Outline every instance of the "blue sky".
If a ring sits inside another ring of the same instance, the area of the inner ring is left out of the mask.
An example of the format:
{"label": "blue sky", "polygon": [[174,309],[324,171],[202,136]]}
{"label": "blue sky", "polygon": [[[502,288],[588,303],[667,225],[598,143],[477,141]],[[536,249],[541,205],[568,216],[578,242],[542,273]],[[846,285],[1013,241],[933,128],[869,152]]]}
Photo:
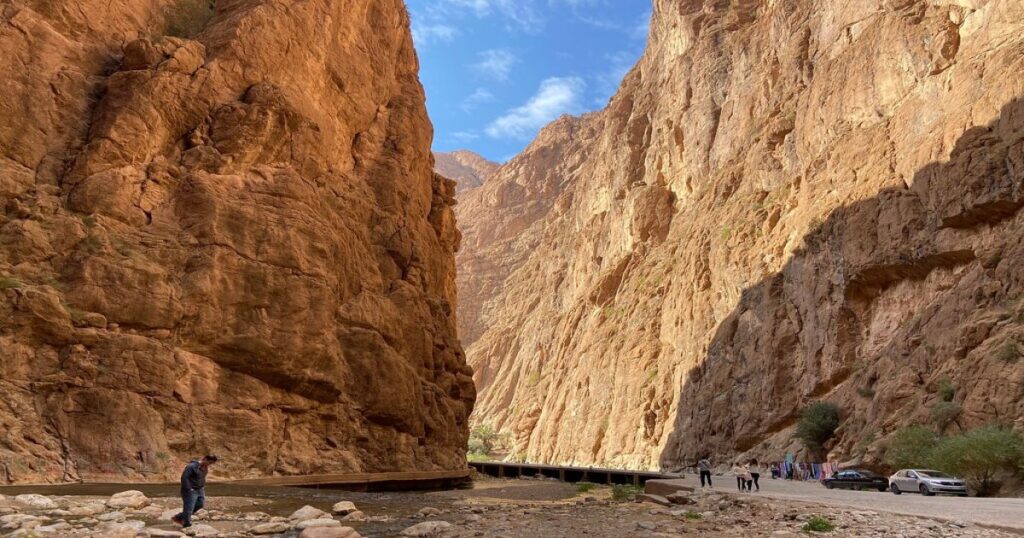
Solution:
{"label": "blue sky", "polygon": [[543,126],[564,113],[576,114],[604,108],[624,76],[644,51],[651,5],[649,0],[407,0],[421,66],[420,77],[426,89],[428,107],[435,129],[434,150],[471,149],[494,161],[504,162],[521,151]]}

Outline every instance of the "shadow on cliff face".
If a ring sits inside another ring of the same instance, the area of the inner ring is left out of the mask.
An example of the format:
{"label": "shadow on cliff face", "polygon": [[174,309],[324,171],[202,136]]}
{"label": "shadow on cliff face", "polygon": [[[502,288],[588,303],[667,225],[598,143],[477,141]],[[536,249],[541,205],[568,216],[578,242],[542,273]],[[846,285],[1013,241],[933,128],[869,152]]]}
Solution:
{"label": "shadow on cliff face", "polygon": [[1024,339],[1024,252],[1022,207],[1024,203],[1024,98],[1005,105],[999,118],[986,126],[971,128],[960,137],[947,162],[933,162],[916,173],[909,187],[883,190],[873,197],[838,209],[804,238],[805,244],[779,271],[744,291],[736,309],[720,324],[702,362],[690,372],[683,386],[674,430],[660,459],[662,468],[673,469],[693,463],[699,454],[738,455],[773,459],[795,449],[790,431],[803,407],[816,400],[834,401],[843,409],[843,422],[831,446],[833,459],[876,461],[882,456],[877,440],[904,424],[930,422],[930,406],[939,401],[938,386],[955,387],[954,402],[963,408],[954,427],[966,428],[993,421],[1024,425],[1024,360],[1018,360]]}

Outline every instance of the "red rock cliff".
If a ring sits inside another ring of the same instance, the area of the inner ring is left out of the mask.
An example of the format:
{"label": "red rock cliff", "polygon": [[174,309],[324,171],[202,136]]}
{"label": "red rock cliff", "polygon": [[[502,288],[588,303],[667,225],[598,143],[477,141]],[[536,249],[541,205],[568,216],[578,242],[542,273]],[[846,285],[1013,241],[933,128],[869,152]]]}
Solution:
{"label": "red rock cliff", "polygon": [[0,483],[123,475],[142,479],[174,476],[181,461],[206,451],[225,455],[220,476],[461,468],[474,389],[455,331],[453,183],[432,174],[431,134],[405,7],[400,0],[81,0],[12,0],[0,5],[0,62],[6,77],[0,112],[0,408]]}
{"label": "red rock cliff", "polygon": [[648,50],[604,111],[572,122],[581,134],[558,137],[557,125],[459,205],[466,231],[461,280],[479,284],[461,291],[460,314],[486,321],[467,349],[481,393],[475,420],[514,433],[516,453],[531,461],[669,469],[693,462],[700,452],[776,459],[799,446],[792,438],[795,417],[809,403],[827,399],[842,406],[844,419],[831,453],[835,459],[879,459],[887,436],[906,423],[930,423],[940,386],[951,385],[961,411],[952,429],[1002,421],[1024,429],[1024,251],[1019,239],[1024,228],[1024,77],[1024,6],[1017,0],[831,2],[656,0]]}

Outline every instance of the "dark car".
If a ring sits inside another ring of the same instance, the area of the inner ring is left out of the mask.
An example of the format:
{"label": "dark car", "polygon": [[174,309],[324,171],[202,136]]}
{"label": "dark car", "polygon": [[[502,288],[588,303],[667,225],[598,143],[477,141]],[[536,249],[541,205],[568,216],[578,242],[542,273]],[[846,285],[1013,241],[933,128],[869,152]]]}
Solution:
{"label": "dark car", "polygon": [[864,470],[845,470],[834,473],[832,477],[826,478],[823,482],[826,488],[831,489],[837,488],[858,490],[876,490],[882,492],[889,490],[889,483],[888,479],[872,472]]}

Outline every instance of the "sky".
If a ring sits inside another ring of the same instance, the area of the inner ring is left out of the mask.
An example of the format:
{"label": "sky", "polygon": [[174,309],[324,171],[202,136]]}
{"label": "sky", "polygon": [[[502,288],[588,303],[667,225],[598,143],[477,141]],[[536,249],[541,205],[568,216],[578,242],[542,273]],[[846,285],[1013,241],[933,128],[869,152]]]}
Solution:
{"label": "sky", "polygon": [[420,78],[426,89],[428,109],[435,129],[434,150],[470,149],[496,162],[506,162],[525,148],[543,126],[565,113],[576,115],[604,108],[625,75],[641,56],[646,43],[651,5],[650,0],[407,0],[420,62]]}

